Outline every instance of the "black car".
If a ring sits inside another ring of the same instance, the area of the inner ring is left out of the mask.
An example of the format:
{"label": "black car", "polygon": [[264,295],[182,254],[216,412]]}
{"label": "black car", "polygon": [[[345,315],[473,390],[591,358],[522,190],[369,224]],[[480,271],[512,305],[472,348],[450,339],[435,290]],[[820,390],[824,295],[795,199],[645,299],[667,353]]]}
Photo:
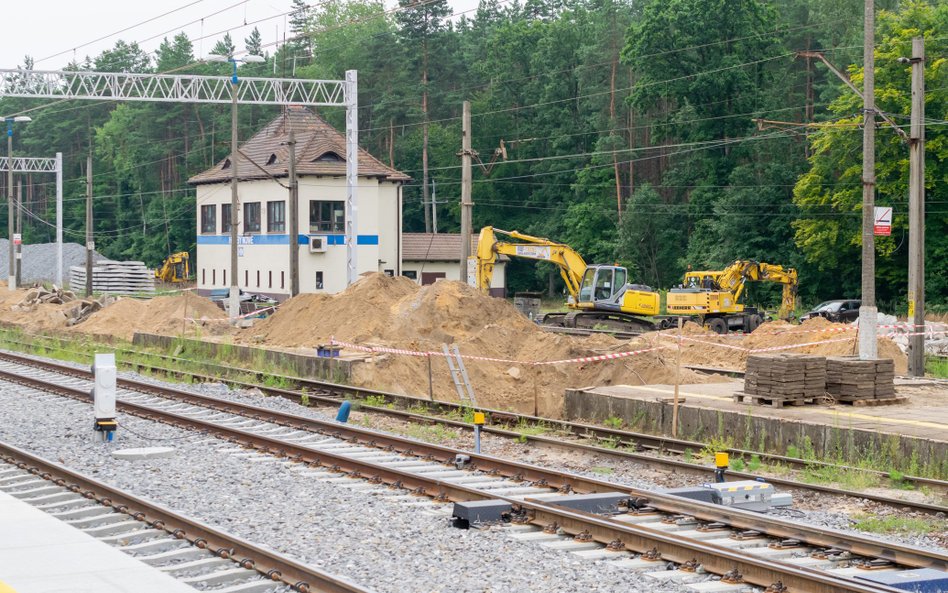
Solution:
{"label": "black car", "polygon": [[861,300],[833,300],[824,302],[819,305],[812,310],[801,317],[801,321],[820,316],[825,318],[833,322],[850,322],[855,321],[858,317],[861,304]]}

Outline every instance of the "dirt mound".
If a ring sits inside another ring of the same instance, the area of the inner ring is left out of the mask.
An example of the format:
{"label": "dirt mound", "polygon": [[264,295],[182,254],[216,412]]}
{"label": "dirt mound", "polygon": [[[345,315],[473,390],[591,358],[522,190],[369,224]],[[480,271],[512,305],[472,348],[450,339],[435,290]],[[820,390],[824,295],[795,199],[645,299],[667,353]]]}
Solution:
{"label": "dirt mound", "polygon": [[[343,292],[335,295],[311,294],[302,294],[284,302],[272,316],[258,323],[249,331],[252,342],[288,347],[311,346],[329,341],[331,337],[344,341],[357,342],[375,342],[388,333],[393,322],[394,309],[402,300],[419,292],[419,287],[412,281],[403,277],[390,277],[383,274],[371,274],[360,279]],[[238,340],[246,341],[246,331],[244,336]]]}
{"label": "dirt mound", "polygon": [[[331,336],[342,341],[420,351],[440,353],[444,344],[456,344],[463,356],[502,359],[506,362],[470,359],[464,361],[480,405],[532,412],[535,406],[546,414],[560,414],[564,388],[593,385],[663,383],[674,381],[674,361],[662,350],[611,361],[535,366],[530,362],[562,360],[651,347],[642,339],[629,343],[603,335],[580,337],[546,332],[517,311],[508,301],[487,296],[463,283],[443,280],[421,288],[410,280],[372,273],[342,293],[332,296],[302,295],[284,303],[272,317],[237,335],[235,340],[287,347],[310,347],[327,342]],[[369,362],[355,366],[355,383],[419,396],[428,393],[428,358],[388,354],[371,357]],[[430,356],[433,394],[439,399],[456,399],[455,387],[443,356]],[[695,373],[684,372],[683,382],[697,382],[703,379]]]}
{"label": "dirt mound", "polygon": [[[68,329],[75,332],[130,340],[136,331],[141,332],[171,335],[189,334],[195,331],[196,325],[185,318],[199,319],[223,320],[226,316],[223,310],[206,298],[186,293],[182,295],[156,297],[152,299],[143,300],[124,298],[95,313],[87,320]],[[229,331],[227,323],[213,323],[199,329],[198,333],[213,334]]]}

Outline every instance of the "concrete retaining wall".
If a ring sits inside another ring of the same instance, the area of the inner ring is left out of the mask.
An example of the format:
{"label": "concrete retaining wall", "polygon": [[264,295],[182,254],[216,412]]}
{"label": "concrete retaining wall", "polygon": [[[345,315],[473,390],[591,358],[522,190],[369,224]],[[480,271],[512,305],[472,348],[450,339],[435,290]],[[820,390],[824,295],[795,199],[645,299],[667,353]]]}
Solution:
{"label": "concrete retaining wall", "polygon": [[204,358],[211,360],[233,361],[256,367],[270,365],[277,369],[280,374],[289,374],[304,378],[312,378],[330,380],[337,382],[347,382],[351,375],[351,361],[325,358],[245,346],[136,332],[132,343],[138,346],[163,349],[169,351],[179,350],[177,355],[197,360]]}
{"label": "concrete retaining wall", "polygon": [[[687,405],[679,407],[679,438],[703,442],[726,437],[734,447],[772,453],[786,454],[789,446],[793,445],[802,451],[808,439],[817,458],[841,458],[852,462],[870,459],[888,459],[895,468],[908,469],[913,462],[941,473],[948,473],[948,443],[892,433],[884,433],[853,428],[845,424],[842,417],[838,423],[818,424],[758,416],[752,413],[741,413]],[[672,404],[664,401],[619,397],[576,389],[566,389],[563,415],[568,420],[584,420],[599,424],[609,416],[624,419],[626,429],[654,434],[671,435]]]}

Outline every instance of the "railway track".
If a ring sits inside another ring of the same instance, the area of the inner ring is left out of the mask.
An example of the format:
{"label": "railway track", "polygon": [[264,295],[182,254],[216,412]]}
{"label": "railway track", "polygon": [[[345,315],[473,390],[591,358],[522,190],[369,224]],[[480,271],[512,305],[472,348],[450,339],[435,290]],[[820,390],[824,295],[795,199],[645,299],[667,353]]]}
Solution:
{"label": "railway track", "polygon": [[[648,565],[664,571],[666,562],[675,563],[685,580],[707,581],[702,572],[720,575],[727,581],[768,587],[770,592],[801,591],[869,593],[893,590],[852,578],[852,574],[869,574],[874,570],[903,570],[910,567],[948,568],[948,557],[936,553],[795,523],[782,519],[630,488],[622,485],[413,440],[332,422],[219,399],[152,384],[123,380],[120,386],[119,407],[120,411],[190,429],[198,430],[281,459],[319,465],[332,471],[386,484],[444,501],[499,500],[509,504],[523,539],[554,539],[588,548],[643,571]],[[88,380],[4,361],[0,368],[0,379],[88,402]],[[597,515],[572,510],[557,503],[567,493],[620,493],[625,503],[617,514]],[[458,468],[455,464],[458,454],[468,456],[469,462]]]}
{"label": "railway track", "polygon": [[292,590],[302,593],[369,593],[367,589],[205,524],[5,443],[0,443],[0,490],[45,512],[197,589],[220,588],[228,593],[269,593]]}
{"label": "railway track", "polygon": [[[487,409],[492,423],[481,428],[485,433],[505,438],[526,441],[536,446],[577,451],[632,461],[650,467],[709,478],[713,476],[714,468],[683,460],[686,452],[699,452],[707,446],[703,443],[664,437],[581,423],[562,421]],[[259,381],[249,382],[178,370],[170,367],[134,363],[125,363],[132,369],[199,381],[220,381],[234,387],[259,390],[268,395],[283,397],[299,403],[304,401],[309,405],[338,406],[343,398],[376,401],[377,405],[360,404],[360,410],[413,423],[438,424],[464,431],[473,431],[473,424],[460,419],[467,411],[463,406],[451,402],[433,401],[316,380],[293,377],[278,377],[281,384],[295,384],[295,390],[262,385],[265,374],[242,369],[236,371],[245,376],[256,374]],[[948,513],[948,506],[905,500],[872,493],[854,491],[780,477],[768,477],[769,482],[787,489],[863,499],[902,510],[931,514]],[[884,483],[890,478],[887,472],[851,468],[815,461],[729,448],[728,453],[734,458],[751,459],[755,456],[763,462],[800,470],[808,468],[840,468],[872,475]],[[0,352],[0,359],[89,379],[90,373],[73,367],[18,354]],[[905,475],[901,485],[926,488],[948,500],[948,482]],[[529,433],[520,429],[526,426],[542,426],[573,439]],[[756,474],[731,470],[731,477],[741,479],[757,479]],[[234,373],[235,369],[210,364],[213,370]],[[133,388],[141,382],[121,380]],[[160,357],[174,363],[174,357]],[[418,412],[422,407],[434,412]]]}

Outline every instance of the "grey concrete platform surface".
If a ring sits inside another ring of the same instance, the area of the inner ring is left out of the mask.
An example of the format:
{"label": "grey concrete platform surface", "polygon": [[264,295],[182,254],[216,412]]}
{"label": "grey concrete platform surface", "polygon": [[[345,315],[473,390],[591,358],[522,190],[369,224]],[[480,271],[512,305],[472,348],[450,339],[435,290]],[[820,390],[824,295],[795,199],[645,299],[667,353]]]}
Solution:
{"label": "grey concrete platform surface", "polygon": [[4,591],[4,583],[17,593],[194,593],[194,589],[73,527],[5,493],[0,492],[0,591]]}
{"label": "grey concrete platform surface", "polygon": [[[896,443],[899,451],[906,456],[916,454],[923,459],[948,459],[948,383],[897,382],[897,394],[908,397],[905,404],[880,406],[822,405],[791,406],[780,408],[733,401],[733,394],[743,388],[743,381],[727,381],[715,383],[682,385],[679,390],[680,404],[679,436],[702,441],[722,434],[732,436],[736,445],[757,449],[784,451],[788,444],[801,445],[807,436],[818,453],[841,442],[844,447],[874,448],[879,451]],[[609,417],[622,418],[630,429],[657,434],[671,434],[673,385],[614,385],[565,390],[564,415],[567,419],[600,422]]]}

